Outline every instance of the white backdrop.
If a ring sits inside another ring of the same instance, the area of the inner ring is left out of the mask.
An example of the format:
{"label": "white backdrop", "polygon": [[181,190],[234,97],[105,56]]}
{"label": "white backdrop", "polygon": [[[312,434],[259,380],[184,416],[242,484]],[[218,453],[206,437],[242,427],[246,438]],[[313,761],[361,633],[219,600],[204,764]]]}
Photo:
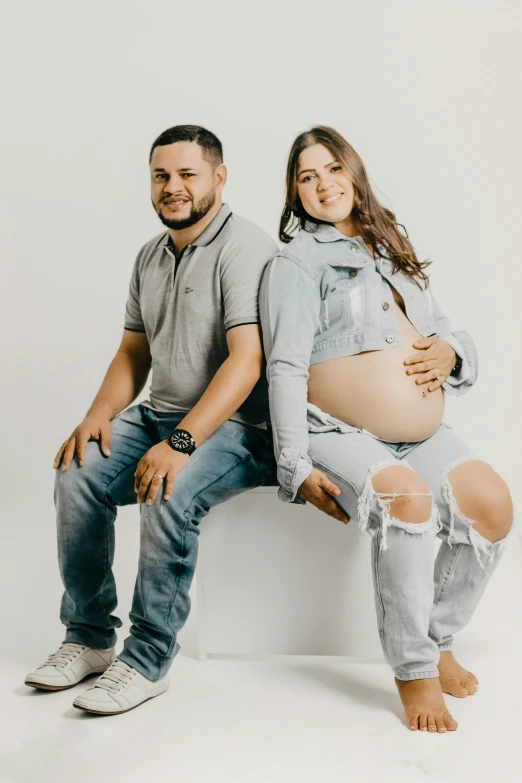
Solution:
{"label": "white backdrop", "polygon": [[[151,142],[164,129],[177,123],[202,123],[221,138],[230,175],[224,198],[236,212],[257,222],[275,237],[282,203],[285,159],[295,134],[315,123],[330,124],[343,133],[363,157],[378,193],[406,226],[419,253],[433,259],[432,281],[439,300],[457,327],[466,327],[476,339],[481,362],[480,383],[466,398],[448,403],[447,420],[503,474],[520,502],[522,418],[519,411],[522,277],[519,256],[521,156],[521,5],[515,0],[388,0],[361,2],[219,2],[179,3],[161,0],[70,3],[51,0],[11,5],[3,27],[0,54],[3,77],[1,141],[2,385],[1,494],[3,545],[1,551],[9,645],[18,651],[21,627],[34,648],[36,635],[47,652],[58,642],[57,605],[60,589],[55,560],[52,462],[58,446],[82,418],[121,339],[128,280],[137,249],[161,228],[150,204],[147,157]],[[126,526],[137,532],[137,509],[125,509],[118,530],[118,567],[125,582],[121,612],[125,615],[135,567],[135,539],[124,562]]]}

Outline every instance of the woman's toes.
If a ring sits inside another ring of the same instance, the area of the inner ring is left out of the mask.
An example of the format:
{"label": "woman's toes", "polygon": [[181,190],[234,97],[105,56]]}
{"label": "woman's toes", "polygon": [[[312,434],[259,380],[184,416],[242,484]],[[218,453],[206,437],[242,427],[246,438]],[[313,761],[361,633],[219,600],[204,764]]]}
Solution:
{"label": "woman's toes", "polygon": [[436,732],[437,731],[437,727],[435,717],[434,715],[428,715],[427,725],[428,727],[428,731],[432,732]]}
{"label": "woman's toes", "polygon": [[467,689],[468,693],[468,695],[472,695],[476,693],[478,688],[478,681],[473,678],[472,679],[465,681],[464,680],[463,686]]}
{"label": "woman's toes", "polygon": [[418,730],[418,715],[411,715],[409,719],[409,725],[410,729],[414,731]]}
{"label": "woman's toes", "polygon": [[453,731],[457,729],[458,725],[458,724],[453,718],[449,712],[445,712],[443,716],[444,722],[446,726],[446,727],[449,731]]}
{"label": "woman's toes", "polygon": [[427,731],[427,714],[423,714],[422,713],[419,719],[419,729],[422,731]]}
{"label": "woman's toes", "polygon": [[452,677],[444,680],[441,684],[443,691],[458,698],[464,698],[469,694],[467,689],[458,678]]}
{"label": "woman's toes", "polygon": [[439,733],[445,733],[447,730],[444,720],[443,716],[437,715],[436,717],[436,721],[437,729]]}

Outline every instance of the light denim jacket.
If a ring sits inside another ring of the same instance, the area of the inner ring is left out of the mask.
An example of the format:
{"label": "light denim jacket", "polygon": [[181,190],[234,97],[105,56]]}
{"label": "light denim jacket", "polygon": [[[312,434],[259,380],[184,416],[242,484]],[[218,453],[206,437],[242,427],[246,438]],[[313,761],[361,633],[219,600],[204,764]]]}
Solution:
{"label": "light denim jacket", "polygon": [[[313,469],[308,452],[309,432],[354,429],[324,415],[317,407],[307,403],[307,387],[310,365],[329,359],[357,354],[364,351],[384,350],[403,344],[396,316],[392,287],[403,297],[407,318],[423,337],[436,336],[448,342],[462,361],[460,372],[443,382],[443,388],[448,394],[461,395],[475,383],[478,372],[478,356],[472,339],[466,331],[454,331],[450,322],[440,309],[429,287],[423,291],[411,277],[401,273],[392,274],[392,262],[383,256],[373,259],[361,237],[346,237],[330,224],[320,224],[315,232],[308,223],[268,264],[263,275],[260,291],[260,313],[267,364],[270,410],[279,483],[279,499],[288,502],[304,503],[296,491]],[[378,249],[385,256],[384,248]]]}

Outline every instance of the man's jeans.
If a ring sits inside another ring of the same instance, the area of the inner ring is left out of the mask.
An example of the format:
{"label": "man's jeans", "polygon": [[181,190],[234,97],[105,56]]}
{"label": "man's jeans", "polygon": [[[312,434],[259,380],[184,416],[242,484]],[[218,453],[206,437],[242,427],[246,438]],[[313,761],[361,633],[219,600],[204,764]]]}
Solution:
{"label": "man's jeans", "polygon": [[[192,454],[187,466],[178,476],[171,499],[164,502],[162,486],[152,506],[140,505],[141,523],[140,558],[131,613],[132,628],[119,658],[151,680],[157,680],[166,674],[178,649],[177,636],[188,615],[190,607],[189,590],[197,560],[199,523],[211,507],[256,486],[275,482],[275,465],[271,435],[268,431],[228,420]],[[76,458],[64,474],[60,469],[56,472],[55,499],[57,514],[59,564],[65,591],[62,601],[60,617],[67,629],[65,640],[101,649],[112,647],[116,642],[116,628],[121,626],[121,620],[113,614],[117,604],[116,588],[112,570],[115,540],[114,525],[118,506],[137,503],[137,495],[134,490],[134,474],[138,463],[148,449],[168,437],[183,415],[157,414],[143,405],[134,405],[112,420],[111,456],[105,458],[97,441],[87,443],[84,466],[80,468]]]}

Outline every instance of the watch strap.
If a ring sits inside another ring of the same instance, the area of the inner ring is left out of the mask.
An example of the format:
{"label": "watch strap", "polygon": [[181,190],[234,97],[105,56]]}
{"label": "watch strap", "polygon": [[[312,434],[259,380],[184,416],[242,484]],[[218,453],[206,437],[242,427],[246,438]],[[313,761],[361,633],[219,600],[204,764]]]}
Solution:
{"label": "watch strap", "polygon": [[459,373],[462,367],[462,359],[461,357],[457,355],[457,360],[453,369],[452,370],[450,374],[452,376],[457,376]]}

